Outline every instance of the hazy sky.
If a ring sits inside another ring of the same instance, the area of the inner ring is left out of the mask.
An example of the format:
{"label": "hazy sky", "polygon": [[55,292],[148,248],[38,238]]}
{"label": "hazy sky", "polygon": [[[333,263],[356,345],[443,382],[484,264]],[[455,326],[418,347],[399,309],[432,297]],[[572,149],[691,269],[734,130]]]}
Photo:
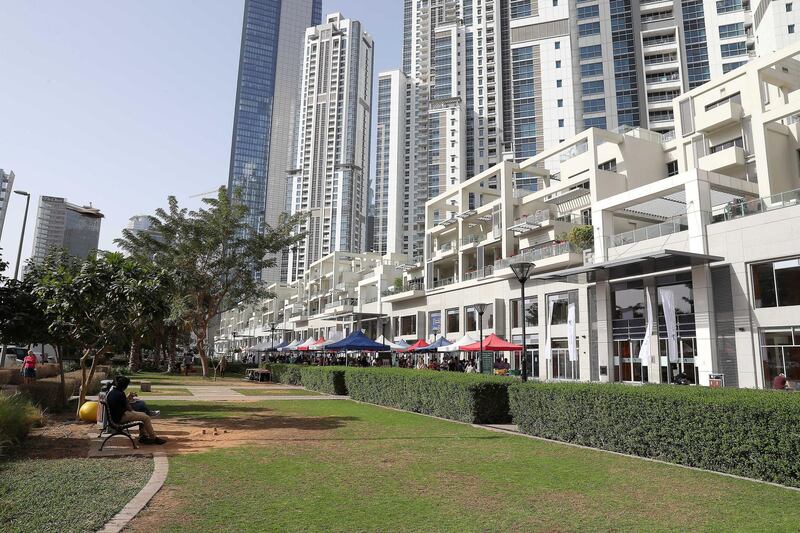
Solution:
{"label": "hazy sky", "polygon": [[[16,172],[15,188],[32,194],[22,258],[30,256],[39,195],[65,196],[71,203],[95,205],[104,212],[99,247],[109,249],[132,215],[150,213],[172,193],[185,205],[196,206],[200,200],[189,198],[227,183],[243,6],[243,0],[77,0],[0,0],[0,168]],[[333,10],[361,21],[375,40],[375,73],[400,67],[402,39],[402,0],[323,0],[323,16]],[[13,194],[0,244],[4,260],[16,260],[25,197]]]}

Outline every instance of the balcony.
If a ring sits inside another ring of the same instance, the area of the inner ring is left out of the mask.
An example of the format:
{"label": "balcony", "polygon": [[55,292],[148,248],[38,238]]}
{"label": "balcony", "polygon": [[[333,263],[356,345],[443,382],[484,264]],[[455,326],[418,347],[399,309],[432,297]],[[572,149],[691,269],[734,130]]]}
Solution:
{"label": "balcony", "polygon": [[734,201],[720,207],[720,209],[713,211],[711,221],[712,224],[745,217],[787,207],[800,205],[800,189],[796,189],[767,197],[754,199],[749,201]]}
{"label": "balcony", "polygon": [[728,171],[735,168],[744,166],[746,161],[746,154],[742,147],[734,145],[723,149],[700,158],[698,164],[700,169],[711,172],[716,172],[724,174]]}
{"label": "balcony", "polygon": [[326,305],[324,309],[325,312],[344,311],[352,310],[352,308],[358,305],[358,300],[354,298],[346,298],[341,300],[332,302]]}
{"label": "balcony", "polygon": [[534,214],[521,217],[515,220],[508,229],[518,235],[529,232],[541,227],[546,224],[550,223],[551,219],[551,214],[549,210],[544,209],[542,210],[537,210]]}
{"label": "balcony", "polygon": [[688,222],[686,214],[669,219],[661,223],[647,226],[619,234],[613,235],[611,239],[611,246],[621,246],[643,241],[688,230]]}
{"label": "balcony", "polygon": [[460,242],[462,249],[466,248],[471,247],[481,241],[484,238],[477,235],[469,235],[469,236],[462,238]]}
{"label": "balcony", "polygon": [[496,272],[502,269],[510,268],[511,264],[522,261],[535,263],[542,260],[569,253],[582,254],[582,251],[578,249],[573,245],[567,242],[553,242],[553,243],[533,249],[525,251],[515,256],[498,260],[494,264],[494,271]]}
{"label": "balcony", "polygon": [[414,281],[403,285],[402,287],[391,287],[383,291],[382,294],[385,302],[391,303],[419,297],[425,295],[424,283],[421,281]]}
{"label": "balcony", "polygon": [[457,278],[453,277],[448,277],[446,278],[438,279],[433,281],[432,288],[438,288],[450,285],[455,283]]}
{"label": "balcony", "polygon": [[478,279],[482,279],[492,275],[494,271],[494,266],[487,266],[481,269],[472,270],[464,273],[461,281],[470,281]]}
{"label": "balcony", "polygon": [[701,113],[696,117],[696,127],[697,131],[707,133],[741,121],[743,110],[741,105],[732,101],[728,101]]}

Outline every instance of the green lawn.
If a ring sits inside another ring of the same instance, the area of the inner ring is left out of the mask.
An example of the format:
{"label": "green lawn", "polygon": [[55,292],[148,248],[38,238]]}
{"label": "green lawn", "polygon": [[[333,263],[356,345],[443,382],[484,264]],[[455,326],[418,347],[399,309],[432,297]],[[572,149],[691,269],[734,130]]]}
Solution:
{"label": "green lawn", "polygon": [[125,391],[135,393],[139,396],[143,397],[152,396],[192,396],[192,394],[187,388],[166,388],[160,387],[156,384],[153,384],[151,392],[142,392],[139,386],[131,386]]}
{"label": "green lawn", "polygon": [[97,531],[139,492],[152,473],[153,461],[149,458],[120,458],[116,459],[43,459],[0,462],[0,531],[27,533],[52,532],[60,533]]}
{"label": "green lawn", "polygon": [[701,531],[797,531],[800,520],[800,493],[771,486],[677,467],[492,432],[464,425],[348,401],[265,401],[248,404],[220,404],[152,402],[167,416],[213,419],[219,427],[271,428],[257,444],[170,457],[170,471],[165,487],[175,514],[146,510],[140,526],[133,522],[133,531],[171,531]]}
{"label": "green lawn", "polygon": [[130,376],[132,384],[138,384],[145,380],[153,384],[201,386],[206,385],[212,386],[241,384],[245,375],[226,373],[225,378],[219,378],[212,380],[213,376],[208,378],[203,378],[201,374],[191,374],[187,376],[175,374],[169,374],[154,372],[141,372]]}
{"label": "green lawn", "polygon": [[233,390],[246,396],[317,396],[321,395],[320,393],[303,389],[274,389],[252,388],[234,388]]}

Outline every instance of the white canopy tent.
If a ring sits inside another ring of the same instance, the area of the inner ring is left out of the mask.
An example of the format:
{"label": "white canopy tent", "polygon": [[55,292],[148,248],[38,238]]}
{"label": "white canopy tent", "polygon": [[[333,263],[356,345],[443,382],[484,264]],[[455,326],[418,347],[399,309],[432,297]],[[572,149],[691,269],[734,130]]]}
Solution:
{"label": "white canopy tent", "polygon": [[467,334],[461,338],[450,345],[439,347],[437,351],[440,352],[453,352],[460,351],[462,346],[466,346],[480,341],[474,338]]}
{"label": "white canopy tent", "polygon": [[397,343],[387,340],[385,336],[381,335],[374,341],[378,343],[387,345],[392,350],[404,350],[408,347],[408,343],[402,344]]}
{"label": "white canopy tent", "polygon": [[293,341],[288,345],[282,348],[279,348],[279,351],[283,352],[284,351],[295,351],[300,344],[300,341],[296,340],[294,341]]}

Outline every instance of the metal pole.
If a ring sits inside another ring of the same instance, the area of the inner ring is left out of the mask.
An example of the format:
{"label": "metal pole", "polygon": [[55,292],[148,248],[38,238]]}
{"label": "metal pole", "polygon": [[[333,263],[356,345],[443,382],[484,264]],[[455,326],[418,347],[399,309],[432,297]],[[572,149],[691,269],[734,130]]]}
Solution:
{"label": "metal pole", "polygon": [[522,358],[522,381],[527,381],[527,349],[526,336],[525,295],[525,281],[523,280],[521,284],[522,326],[523,347]]}
{"label": "metal pole", "polygon": [[479,312],[479,327],[480,343],[479,360],[479,364],[480,372],[482,373],[484,372],[483,365],[483,341],[482,324],[482,320],[483,312]]}
{"label": "metal pole", "polygon": [[21,257],[23,245],[24,238],[26,229],[27,217],[29,208],[30,194],[26,194],[26,206],[25,208],[19,244],[14,275],[14,279],[17,280],[21,261]]}

